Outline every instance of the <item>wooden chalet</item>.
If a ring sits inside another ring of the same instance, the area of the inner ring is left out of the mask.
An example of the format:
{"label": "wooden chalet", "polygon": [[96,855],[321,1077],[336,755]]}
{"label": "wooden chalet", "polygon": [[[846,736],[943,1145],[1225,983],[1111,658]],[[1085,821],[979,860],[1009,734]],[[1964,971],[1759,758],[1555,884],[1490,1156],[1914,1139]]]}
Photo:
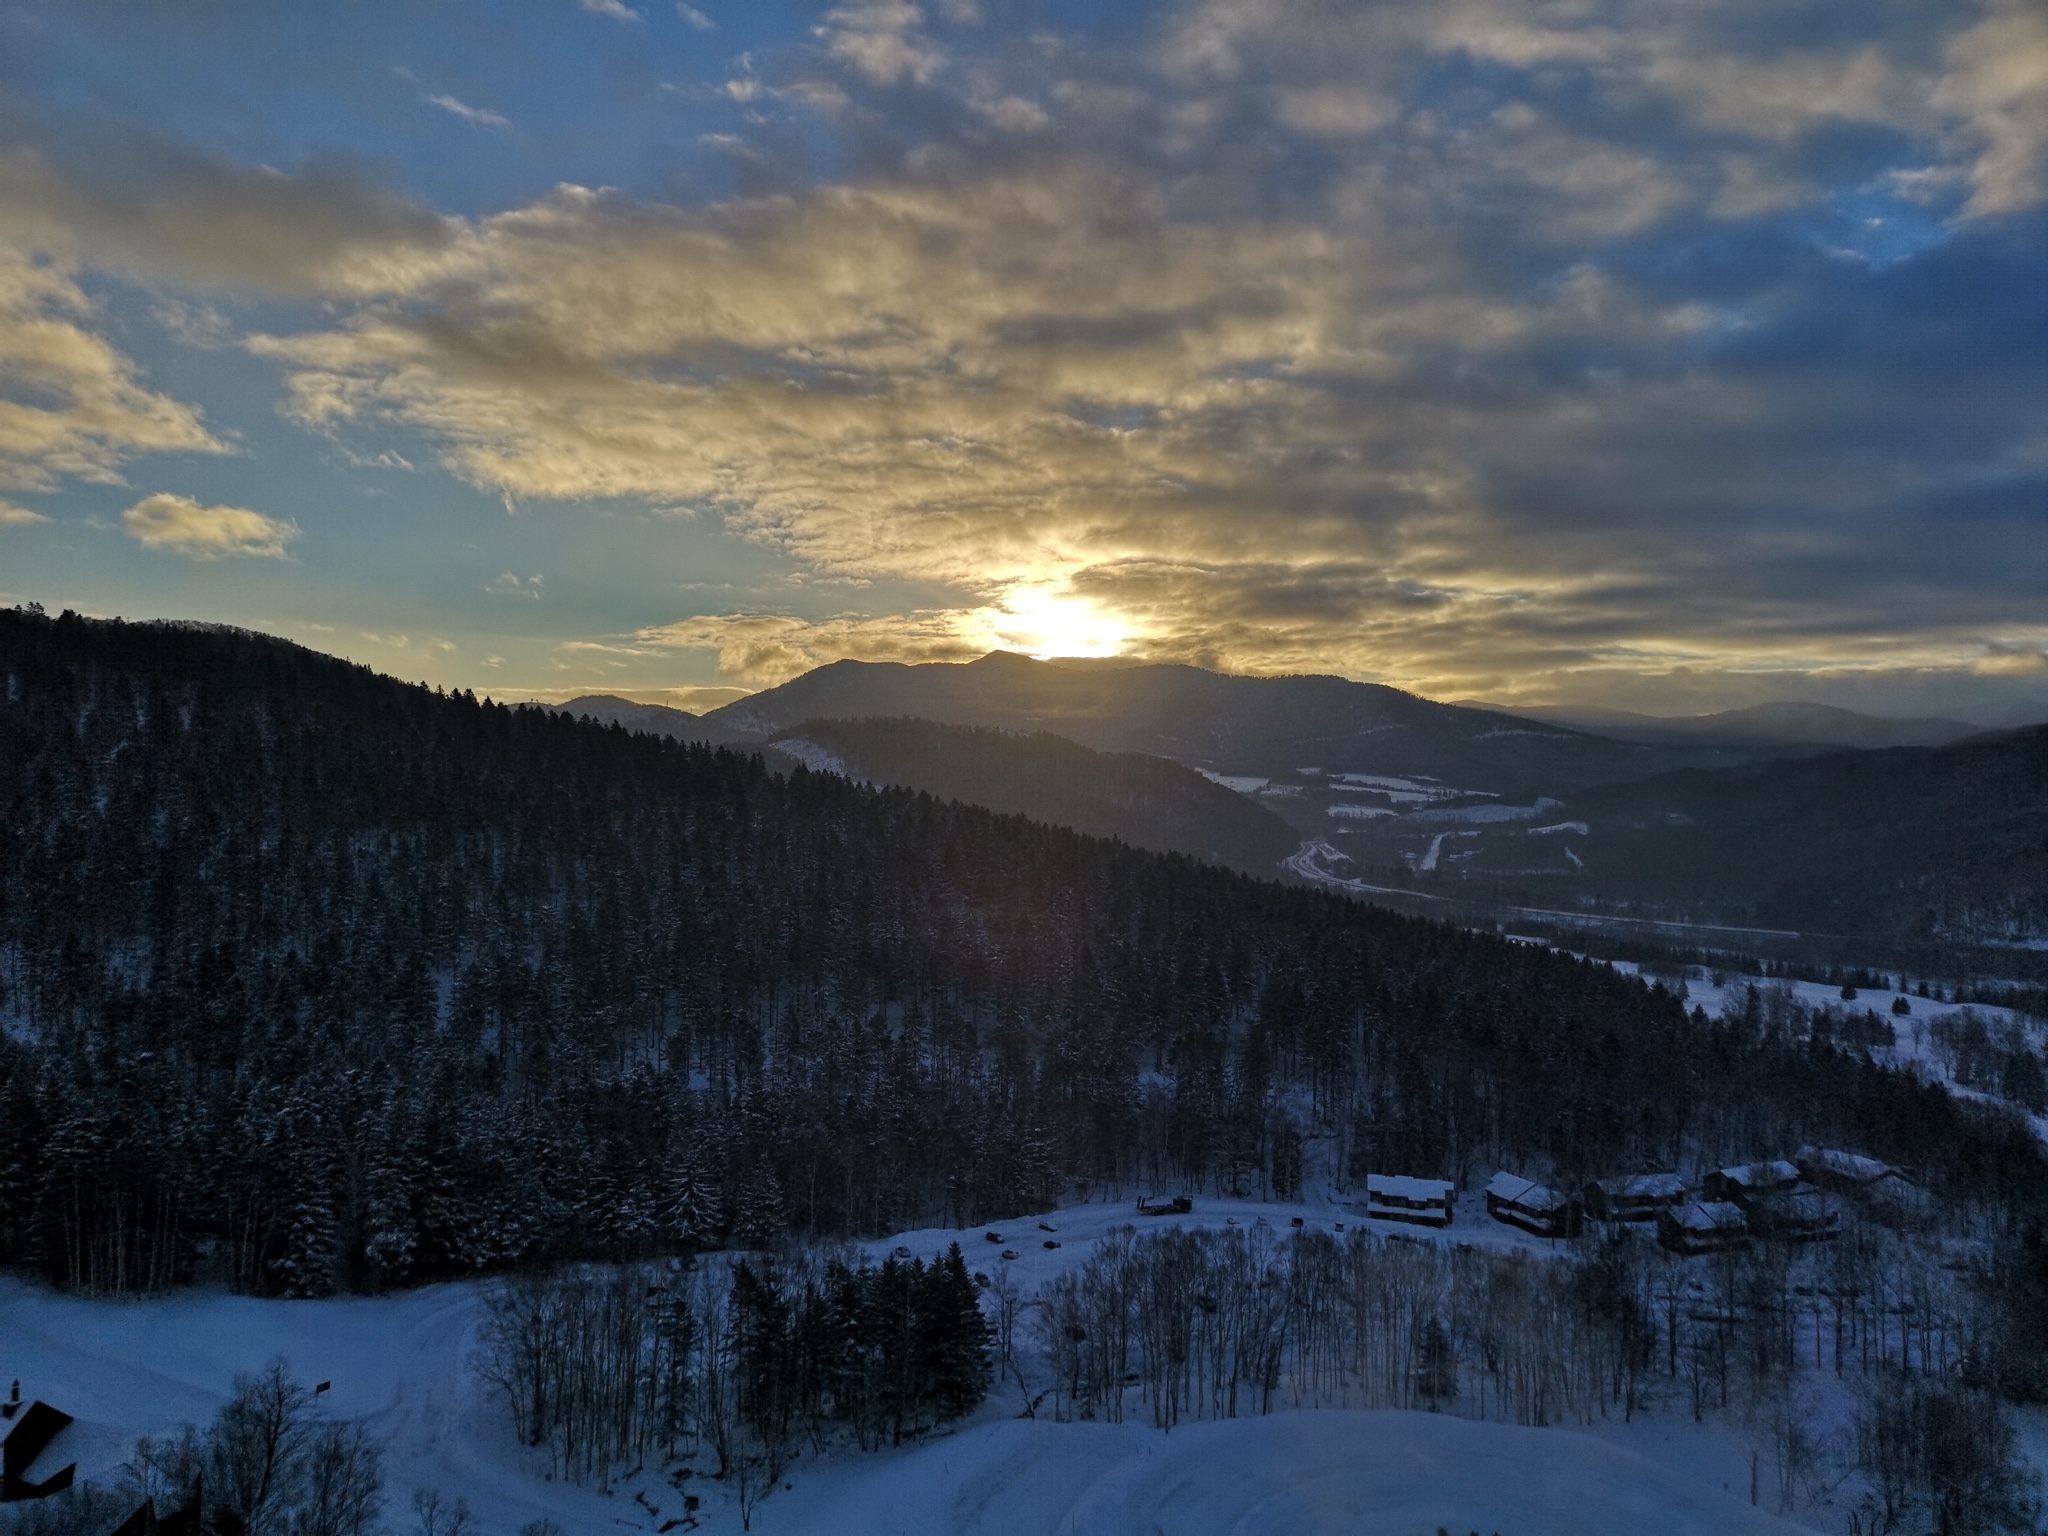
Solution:
{"label": "wooden chalet", "polygon": [[1910,1186],[1897,1170],[1878,1160],[1845,1151],[1808,1146],[1800,1148],[1794,1157],[1801,1174],[1810,1184],[1836,1193],[1861,1196],[1897,1197]]}
{"label": "wooden chalet", "polygon": [[1543,1237],[1557,1238],[1577,1236],[1581,1226],[1582,1208],[1579,1202],[1555,1190],[1502,1170],[1496,1174],[1485,1188],[1486,1210],[1493,1219]]}
{"label": "wooden chalet", "polygon": [[1760,1196],[1789,1192],[1801,1183],[1801,1170],[1789,1160],[1778,1159],[1724,1168],[1707,1173],[1703,1181],[1702,1197],[1708,1201],[1730,1202],[1747,1207]]}
{"label": "wooden chalet", "polygon": [[1803,1182],[1788,1190],[1772,1192],[1755,1197],[1747,1207],[1751,1227],[1760,1237],[1783,1242],[1807,1242],[1832,1240],[1840,1236],[1842,1222],[1840,1198]]}
{"label": "wooden chalet", "polygon": [[1659,1244],[1674,1253],[1690,1256],[1745,1247],[1750,1239],[1747,1217],[1742,1208],[1731,1202],[1689,1201],[1660,1209],[1656,1216]]}
{"label": "wooden chalet", "polygon": [[1676,1172],[1595,1181],[1586,1187],[1585,1206],[1588,1214],[1599,1220],[1618,1222],[1654,1221],[1664,1211],[1686,1202],[1690,1193],[1684,1181]]}
{"label": "wooden chalet", "polygon": [[1440,1228],[1449,1226],[1454,1220],[1454,1187],[1451,1181],[1369,1173],[1366,1182],[1366,1215],[1371,1218],[1404,1222]]}
{"label": "wooden chalet", "polygon": [[76,1474],[76,1463],[62,1461],[62,1447],[52,1448],[73,1421],[73,1417],[40,1400],[21,1405],[17,1383],[6,1417],[10,1421],[4,1442],[0,1442],[0,1504],[42,1498],[71,1488]]}

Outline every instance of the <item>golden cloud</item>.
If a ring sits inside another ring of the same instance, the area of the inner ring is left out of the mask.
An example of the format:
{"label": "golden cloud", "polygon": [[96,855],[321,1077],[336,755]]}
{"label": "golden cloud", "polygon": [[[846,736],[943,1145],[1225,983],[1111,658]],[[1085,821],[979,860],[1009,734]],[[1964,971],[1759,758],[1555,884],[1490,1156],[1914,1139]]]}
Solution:
{"label": "golden cloud", "polygon": [[138,453],[162,451],[225,452],[193,408],[143,387],[132,361],[80,322],[90,319],[94,308],[67,270],[50,263],[36,263],[0,245],[0,375],[16,393],[0,397],[0,485],[39,491],[53,488],[64,477],[119,484],[119,466]]}
{"label": "golden cloud", "polygon": [[133,505],[122,514],[123,527],[144,547],[176,553],[204,561],[227,557],[286,558],[286,545],[300,534],[294,522],[276,520],[251,510],[229,506],[206,506],[190,498],[161,492]]}

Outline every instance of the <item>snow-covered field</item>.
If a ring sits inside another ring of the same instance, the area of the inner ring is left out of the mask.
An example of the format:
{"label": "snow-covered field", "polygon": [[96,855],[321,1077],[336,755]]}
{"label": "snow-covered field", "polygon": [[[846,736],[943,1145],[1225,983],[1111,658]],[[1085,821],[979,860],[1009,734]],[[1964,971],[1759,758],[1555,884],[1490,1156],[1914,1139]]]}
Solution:
{"label": "snow-covered field", "polygon": [[[1518,1429],[1425,1414],[1326,1411],[1182,1426],[1168,1435],[1137,1424],[1061,1424],[1019,1417],[1023,1394],[1000,1384],[980,1414],[957,1432],[899,1452],[805,1458],[755,1514],[754,1529],[775,1536],[943,1532],[974,1536],[1118,1536],[1128,1533],[1428,1533],[1438,1529],[1615,1536],[1637,1532],[1790,1532],[1801,1529],[1749,1508],[1742,1453],[1724,1430],[1666,1418],[1586,1432]],[[412,1488],[431,1487],[471,1502],[483,1536],[513,1536],[527,1522],[549,1517],[572,1536],[660,1529],[682,1515],[685,1490],[702,1498],[702,1530],[738,1530],[738,1513],[721,1487],[700,1476],[678,1488],[655,1469],[619,1482],[610,1496],[546,1479],[515,1445],[502,1412],[471,1373],[483,1311],[479,1284],[447,1284],[387,1297],[282,1303],[201,1291],[124,1304],[63,1296],[21,1281],[0,1280],[0,1374],[79,1418],[63,1449],[87,1477],[113,1477],[138,1436],[207,1422],[230,1393],[234,1376],[282,1354],[302,1382],[332,1381],[323,1411],[364,1421],[386,1440],[391,1511],[404,1510]],[[1078,1261],[1110,1230],[1138,1220],[1128,1202],[1074,1207],[982,1228],[909,1232],[864,1245],[876,1256],[902,1246],[925,1258],[958,1240],[975,1270],[1009,1269],[1027,1294]],[[1338,1202],[1302,1205],[1201,1201],[1189,1216],[1144,1219],[1145,1227],[1175,1224],[1365,1227],[1424,1240],[1547,1249],[1548,1243],[1490,1221],[1472,1200],[1445,1233],[1368,1221]]]}

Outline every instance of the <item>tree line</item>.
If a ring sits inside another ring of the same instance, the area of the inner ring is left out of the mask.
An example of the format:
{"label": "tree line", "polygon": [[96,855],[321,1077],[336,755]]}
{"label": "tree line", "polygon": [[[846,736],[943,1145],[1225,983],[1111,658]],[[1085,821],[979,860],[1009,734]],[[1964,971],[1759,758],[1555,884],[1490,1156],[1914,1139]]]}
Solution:
{"label": "tree line", "polygon": [[849,1254],[804,1251],[779,1259],[751,1255],[728,1264],[535,1273],[505,1281],[491,1291],[479,1370],[506,1405],[521,1443],[545,1453],[552,1473],[607,1491],[617,1473],[703,1454],[706,1473],[732,1487],[745,1523],[760,1498],[777,1485],[798,1449],[848,1438],[862,1450],[897,1444],[978,1409],[990,1384],[989,1331],[957,1243],[931,1263],[890,1255],[877,1266]]}

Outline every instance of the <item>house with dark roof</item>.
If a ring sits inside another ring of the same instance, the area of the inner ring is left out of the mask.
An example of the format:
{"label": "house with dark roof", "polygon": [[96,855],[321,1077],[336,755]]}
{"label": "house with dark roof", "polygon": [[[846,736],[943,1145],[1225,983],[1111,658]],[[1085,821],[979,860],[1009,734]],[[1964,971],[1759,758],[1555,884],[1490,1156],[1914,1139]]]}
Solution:
{"label": "house with dark roof", "polygon": [[42,1498],[71,1488],[76,1474],[76,1462],[64,1460],[63,1433],[73,1424],[73,1417],[38,1399],[22,1407],[16,1382],[5,1440],[0,1443],[0,1504]]}
{"label": "house with dark roof", "polygon": [[1597,1220],[1624,1222],[1654,1221],[1664,1211],[1685,1202],[1689,1192],[1685,1181],[1677,1173],[1657,1173],[1594,1181],[1585,1188],[1586,1212]]}
{"label": "house with dark roof", "polygon": [[1750,1240],[1747,1218],[1742,1208],[1730,1202],[1690,1201],[1662,1209],[1656,1214],[1659,1244],[1672,1252],[1688,1256],[1745,1247]]}
{"label": "house with dark roof", "polygon": [[1708,1173],[1703,1180],[1702,1196],[1705,1200],[1735,1203],[1746,1207],[1759,1196],[1790,1191],[1801,1182],[1801,1171],[1792,1161],[1778,1159],[1722,1168]]}

